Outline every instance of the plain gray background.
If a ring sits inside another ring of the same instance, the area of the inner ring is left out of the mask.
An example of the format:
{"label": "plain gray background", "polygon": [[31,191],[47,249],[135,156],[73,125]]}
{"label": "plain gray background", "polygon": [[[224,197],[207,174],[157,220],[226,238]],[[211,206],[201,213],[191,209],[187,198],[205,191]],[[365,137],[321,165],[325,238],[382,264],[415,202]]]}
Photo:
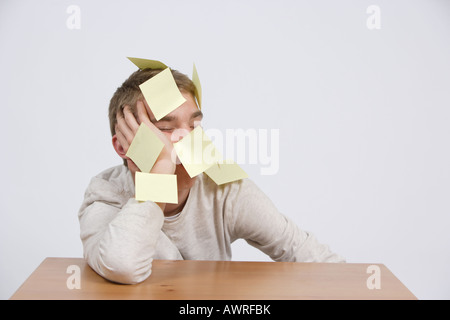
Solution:
{"label": "plain gray background", "polygon": [[[86,187],[92,175],[121,162],[112,148],[107,116],[108,101],[117,87],[136,69],[125,57],[130,56],[160,60],[190,76],[195,61],[203,88],[204,127],[220,129],[280,129],[280,169],[276,175],[262,176],[258,165],[243,164],[244,168],[281,211],[351,262],[383,263],[420,299],[450,299],[450,200],[450,139],[450,1],[234,1],[11,1],[1,0],[0,5],[0,79],[1,115],[0,299],[8,299],[45,257],[82,257],[77,214]],[[234,260],[268,260],[264,255],[241,240],[234,244]],[[369,30],[366,25],[369,5],[377,5],[381,10],[381,29]],[[78,5],[81,11],[80,29],[70,30],[66,25],[69,5]]]}

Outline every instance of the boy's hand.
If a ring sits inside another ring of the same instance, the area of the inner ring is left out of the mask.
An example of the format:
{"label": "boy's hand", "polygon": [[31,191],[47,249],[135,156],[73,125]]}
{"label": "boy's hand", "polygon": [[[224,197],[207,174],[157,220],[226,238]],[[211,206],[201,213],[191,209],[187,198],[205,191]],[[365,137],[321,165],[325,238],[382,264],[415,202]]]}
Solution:
{"label": "boy's hand", "polygon": [[[164,143],[164,147],[150,172],[152,173],[169,174],[174,174],[176,166],[175,161],[171,159],[172,155],[173,145],[169,138],[162,132],[151,122],[148,114],[149,108],[145,101],[138,100],[137,105],[137,119],[133,114],[129,106],[125,106],[123,110],[123,114],[119,112],[117,116],[116,135],[119,142],[122,146],[125,152],[126,153],[141,123],[146,124],[160,139]],[[132,172],[134,178],[134,173],[139,169],[135,166],[135,168],[129,168]]]}

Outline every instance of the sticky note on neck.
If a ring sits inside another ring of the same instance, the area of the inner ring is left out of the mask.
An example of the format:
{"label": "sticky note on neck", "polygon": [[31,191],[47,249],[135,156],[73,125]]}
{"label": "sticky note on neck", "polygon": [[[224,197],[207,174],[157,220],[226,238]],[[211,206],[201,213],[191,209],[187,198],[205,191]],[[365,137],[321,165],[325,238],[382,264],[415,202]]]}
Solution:
{"label": "sticky note on neck", "polygon": [[138,58],[127,57],[130,61],[136,65],[141,70],[149,68],[152,69],[166,69],[167,67],[165,64],[159,61],[155,60],[144,59]]}
{"label": "sticky note on neck", "polygon": [[174,79],[170,67],[165,69],[139,86],[145,99],[154,115],[158,121],[187,101],[182,95]]}
{"label": "sticky note on neck", "polygon": [[168,174],[154,174],[150,173],[136,172],[135,177],[135,196],[136,200],[141,201],[151,201],[161,203],[170,203],[177,204],[178,202],[177,179],[176,175]]}
{"label": "sticky note on neck", "polygon": [[164,144],[159,138],[148,126],[143,123],[141,124],[136,133],[136,134],[131,143],[126,154],[138,167],[142,172],[149,173],[157,159],[159,155],[164,147]]}
{"label": "sticky note on neck", "polygon": [[227,160],[225,163],[215,164],[206,170],[205,173],[218,185],[220,185],[240,180],[246,178],[248,178],[248,174],[237,164],[230,160]]}
{"label": "sticky note on neck", "polygon": [[173,145],[178,157],[191,178],[196,176],[203,172],[222,159],[222,156],[200,126],[197,126],[195,129],[178,142],[174,143]]}
{"label": "sticky note on neck", "polygon": [[192,82],[194,83],[195,87],[195,95],[198,105],[198,106],[201,111],[202,105],[202,90],[199,77],[198,74],[195,64],[193,66]]}

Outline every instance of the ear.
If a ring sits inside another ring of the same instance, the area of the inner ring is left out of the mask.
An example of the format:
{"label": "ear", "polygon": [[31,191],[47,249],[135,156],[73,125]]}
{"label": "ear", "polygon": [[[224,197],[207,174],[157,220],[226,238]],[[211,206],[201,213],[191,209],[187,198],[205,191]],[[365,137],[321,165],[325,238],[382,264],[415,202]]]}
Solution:
{"label": "ear", "polygon": [[120,143],[117,137],[117,135],[114,135],[112,138],[112,143],[114,148],[116,152],[120,157],[124,159],[128,159],[128,158],[124,149]]}

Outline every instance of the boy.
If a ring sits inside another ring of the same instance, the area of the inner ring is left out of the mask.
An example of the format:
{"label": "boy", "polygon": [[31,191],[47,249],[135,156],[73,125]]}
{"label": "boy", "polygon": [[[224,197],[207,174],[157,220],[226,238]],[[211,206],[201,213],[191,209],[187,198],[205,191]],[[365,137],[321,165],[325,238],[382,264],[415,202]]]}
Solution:
{"label": "boy", "polygon": [[[182,164],[175,164],[171,157],[173,145],[198,125],[203,116],[195,101],[195,86],[189,77],[171,69],[177,88],[187,101],[158,121],[141,93],[139,85],[158,74],[163,69],[143,69],[135,72],[118,88],[111,100],[109,108],[109,116],[113,147],[125,163],[104,171],[92,179],[86,191],[84,200],[79,212],[80,234],[84,250],[84,256],[90,266],[103,277],[113,282],[132,284],[144,281],[151,273],[151,266],[154,259],[231,260],[231,243],[238,239],[244,239],[251,245],[259,249],[276,261],[325,262],[345,262],[341,257],[331,252],[328,247],[319,243],[312,234],[301,230],[290,220],[278,212],[270,200],[256,186],[249,178],[221,185],[214,183],[205,173],[191,178]],[[139,168],[125,155],[141,123],[147,125],[164,142],[164,147],[149,173],[164,174],[176,174],[178,190],[178,204],[135,201],[135,188],[134,177]]]}

